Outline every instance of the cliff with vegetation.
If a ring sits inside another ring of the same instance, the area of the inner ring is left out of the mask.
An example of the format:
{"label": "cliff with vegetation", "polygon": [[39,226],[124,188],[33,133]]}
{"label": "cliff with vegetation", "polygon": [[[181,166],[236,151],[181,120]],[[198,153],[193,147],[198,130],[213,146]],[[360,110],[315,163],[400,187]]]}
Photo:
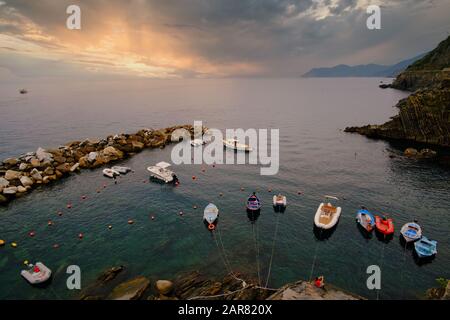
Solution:
{"label": "cliff with vegetation", "polygon": [[440,43],[437,48],[433,50],[421,59],[411,65],[395,79],[390,87],[401,90],[414,91],[410,96],[398,102],[396,106],[399,110],[398,114],[382,125],[368,125],[360,127],[347,127],[344,131],[358,133],[372,138],[391,139],[411,141],[446,147],[450,147],[450,37]]}

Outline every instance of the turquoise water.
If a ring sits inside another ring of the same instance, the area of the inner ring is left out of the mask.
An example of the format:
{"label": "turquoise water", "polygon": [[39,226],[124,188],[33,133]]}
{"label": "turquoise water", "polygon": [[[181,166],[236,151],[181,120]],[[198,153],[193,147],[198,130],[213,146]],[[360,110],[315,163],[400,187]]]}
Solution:
{"label": "turquoise water", "polygon": [[[122,131],[131,132],[144,127],[162,127],[201,120],[210,128],[280,128],[280,170],[277,176],[261,176],[257,165],[220,165],[216,166],[182,165],[173,167],[182,183],[176,188],[149,182],[145,167],[157,162],[170,160],[171,145],[163,150],[147,150],[122,163],[136,171],[120,178],[117,186],[101,175],[101,170],[86,171],[34,192],[0,209],[0,238],[18,243],[16,250],[8,246],[0,248],[0,299],[75,299],[80,292],[67,290],[65,269],[72,264],[80,265],[82,272],[82,286],[86,287],[106,268],[120,264],[128,268],[131,275],[143,274],[153,279],[172,278],[182,271],[200,270],[212,276],[221,276],[227,272],[213,239],[201,221],[203,208],[211,201],[220,209],[219,227],[231,268],[257,279],[257,260],[253,231],[259,235],[259,266],[264,283],[267,275],[277,217],[270,206],[273,193],[283,192],[288,198],[288,209],[280,217],[269,287],[277,287],[289,282],[322,274],[328,282],[372,299],[378,295],[366,287],[366,267],[375,263],[382,268],[382,290],[378,293],[381,299],[410,299],[420,297],[426,289],[435,285],[435,278],[449,275],[448,199],[450,194],[450,171],[431,163],[425,164],[401,157],[401,147],[342,132],[344,126],[383,122],[397,111],[391,107],[406,93],[376,88],[380,79],[230,79],[220,80],[132,81],[128,83],[48,84],[28,83],[30,94],[19,96],[15,87],[6,85],[0,88],[0,157],[4,158],[33,150],[40,146],[55,146],[70,140],[104,136]],[[410,249],[405,250],[399,241],[399,227],[416,217],[427,236],[438,241],[438,256],[430,263],[421,265],[415,262]],[[395,220],[396,232],[394,239],[386,244],[376,238],[365,239],[355,225],[354,217],[360,205],[390,213]],[[342,217],[334,233],[326,241],[318,241],[313,232],[313,216],[325,193],[341,197]],[[54,271],[53,282],[44,289],[30,287],[19,275],[24,259],[42,261]],[[264,204],[260,217],[253,226],[248,220],[244,208],[245,198],[256,190]],[[37,233],[32,239],[27,235],[32,229]],[[74,204],[72,209],[65,209],[68,202]],[[400,155],[391,159],[389,151]],[[136,221],[132,226],[126,222],[130,219]],[[60,217],[56,214],[60,209],[64,214]],[[46,226],[49,219],[54,225]],[[80,231],[85,237],[78,239]]]}

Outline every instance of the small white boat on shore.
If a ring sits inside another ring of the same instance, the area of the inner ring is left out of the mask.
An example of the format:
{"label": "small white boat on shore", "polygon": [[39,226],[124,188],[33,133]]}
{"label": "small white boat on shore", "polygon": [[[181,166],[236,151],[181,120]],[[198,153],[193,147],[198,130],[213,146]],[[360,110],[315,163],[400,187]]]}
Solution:
{"label": "small white boat on shore", "polygon": [[120,173],[119,172],[115,170],[110,168],[107,168],[103,170],[103,175],[110,178],[115,178],[115,177],[120,175]]}
{"label": "small white boat on shore", "polygon": [[226,148],[238,151],[250,152],[252,149],[250,145],[239,143],[239,140],[235,139],[227,139],[222,141],[225,147]]}
{"label": "small white boat on shore", "polygon": [[332,196],[325,196],[325,201],[318,206],[314,220],[315,226],[321,229],[325,229],[325,230],[333,228],[337,223],[339,219],[341,212],[341,207],[337,207],[332,205],[331,201],[326,203],[327,200],[340,200],[336,197]]}
{"label": "small white boat on shore", "polygon": [[211,231],[215,229],[215,225],[217,221],[219,213],[218,207],[211,203],[209,203],[206,207],[205,206],[203,219],[206,224],[207,224],[209,230],[211,230]]}
{"label": "small white boat on shore", "polygon": [[121,166],[113,166],[111,169],[120,173],[121,174],[126,174],[131,171],[133,170],[129,167]]}
{"label": "small white boat on shore", "polygon": [[52,273],[51,270],[42,263],[38,261],[35,265],[31,264],[28,265],[28,269],[26,270],[22,270],[21,273],[22,277],[24,277],[30,284],[35,285],[43,283],[50,279]]}
{"label": "small white boat on shore", "polygon": [[171,166],[169,163],[162,161],[164,162],[160,162],[153,166],[149,166],[146,170],[150,172],[150,176],[153,178],[166,183],[174,183],[178,181],[178,179],[173,171],[166,169]]}

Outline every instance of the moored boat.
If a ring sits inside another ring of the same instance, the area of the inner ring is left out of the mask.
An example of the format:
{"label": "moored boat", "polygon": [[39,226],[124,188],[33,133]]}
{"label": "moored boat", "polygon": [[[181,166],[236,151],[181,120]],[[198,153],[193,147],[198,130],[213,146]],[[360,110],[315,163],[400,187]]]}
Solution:
{"label": "moored boat", "polygon": [[283,212],[285,209],[287,205],[287,200],[286,196],[282,195],[283,194],[273,195],[273,206],[276,212],[280,212],[279,211]]}
{"label": "moored boat", "polygon": [[252,151],[252,147],[246,144],[243,144],[238,141],[240,140],[234,139],[225,139],[227,140],[223,140],[223,143],[226,148],[231,149],[238,151],[241,151],[248,152]]}
{"label": "moored boat", "polygon": [[384,216],[381,217],[377,215],[375,217],[375,222],[376,230],[382,234],[386,236],[392,235],[394,232],[394,225],[393,220],[392,218],[388,218]]}
{"label": "moored boat", "polygon": [[110,168],[107,168],[103,170],[103,175],[110,178],[115,178],[115,177],[120,175],[120,173],[119,172],[115,170]]}
{"label": "moored boat", "polygon": [[202,139],[194,139],[192,140],[191,140],[190,144],[194,147],[198,147],[203,145],[206,144],[206,141]]}
{"label": "moored boat", "polygon": [[423,237],[414,243],[415,251],[418,257],[421,258],[426,258],[435,256],[437,253],[437,241],[428,239],[427,237],[423,236],[421,236]]}
{"label": "moored boat", "polygon": [[258,212],[261,208],[262,205],[261,202],[254,192],[248,199],[246,205],[247,210],[251,212]]}
{"label": "moored boat", "polygon": [[35,285],[43,283],[49,280],[52,274],[51,270],[42,263],[40,262],[35,263],[37,264],[29,264],[27,270],[22,270],[21,273],[22,277],[24,277],[30,284]]}
{"label": "moored boat", "polygon": [[422,236],[422,230],[420,226],[415,222],[410,222],[403,225],[400,232],[407,243],[409,242],[413,242],[419,240]]}
{"label": "moored boat", "polygon": [[375,227],[375,219],[371,212],[366,209],[361,209],[357,211],[356,219],[357,223],[365,230],[368,232],[372,232]]}
{"label": "moored boat", "polygon": [[216,225],[217,223],[219,212],[218,208],[214,204],[210,203],[205,207],[204,212],[203,219],[205,223],[206,223],[209,230],[215,230]]}
{"label": "moored boat", "polygon": [[174,183],[178,182],[178,178],[176,176],[174,172],[166,168],[170,167],[170,164],[166,162],[160,162],[153,166],[149,166],[146,170],[150,172],[150,176],[153,178],[166,183]]}
{"label": "moored boat", "polygon": [[121,174],[126,174],[131,171],[133,170],[129,167],[121,166],[113,166],[111,169],[116,171],[120,173]]}
{"label": "moored boat", "polygon": [[327,230],[333,228],[337,223],[339,219],[341,212],[341,207],[333,206],[331,202],[333,200],[340,200],[336,197],[332,196],[325,196],[325,201],[320,204],[315,214],[314,223],[317,228]]}

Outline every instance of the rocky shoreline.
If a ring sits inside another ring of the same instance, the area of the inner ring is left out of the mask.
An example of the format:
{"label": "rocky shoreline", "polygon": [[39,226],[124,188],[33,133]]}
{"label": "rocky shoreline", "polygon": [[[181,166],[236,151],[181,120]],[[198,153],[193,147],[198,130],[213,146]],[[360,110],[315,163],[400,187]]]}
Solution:
{"label": "rocky shoreline", "polygon": [[162,148],[171,142],[171,134],[177,129],[186,129],[193,135],[193,125],[180,125],[157,130],[153,129],[144,129],[132,134],[120,134],[112,135],[100,140],[87,139],[83,141],[72,141],[57,148],[47,149],[39,148],[34,152],[30,152],[15,158],[4,159],[0,164],[0,205],[4,205],[17,198],[29,193],[34,189],[40,186],[46,185],[80,171],[80,170],[97,168],[130,157],[147,148]]}
{"label": "rocky shoreline", "polygon": [[284,286],[278,289],[268,289],[259,287],[253,279],[245,279],[239,274],[230,274],[218,279],[209,278],[197,271],[190,272],[182,274],[173,280],[157,280],[153,282],[144,276],[140,276],[124,279],[123,275],[126,275],[126,267],[118,266],[107,270],[99,276],[95,283],[83,291],[78,299],[85,300],[200,300],[204,299],[213,300],[363,300],[364,298],[327,284],[322,288],[317,288],[310,282],[301,280]]}
{"label": "rocky shoreline", "polygon": [[390,121],[380,125],[367,125],[359,127],[348,127],[343,131],[351,133],[357,133],[372,138],[403,141],[450,148],[450,37],[438,44],[438,47],[410,66],[403,72],[389,85],[380,85],[381,88],[391,88],[413,92],[410,96],[399,101],[396,106],[399,111],[398,115],[392,117]]}

